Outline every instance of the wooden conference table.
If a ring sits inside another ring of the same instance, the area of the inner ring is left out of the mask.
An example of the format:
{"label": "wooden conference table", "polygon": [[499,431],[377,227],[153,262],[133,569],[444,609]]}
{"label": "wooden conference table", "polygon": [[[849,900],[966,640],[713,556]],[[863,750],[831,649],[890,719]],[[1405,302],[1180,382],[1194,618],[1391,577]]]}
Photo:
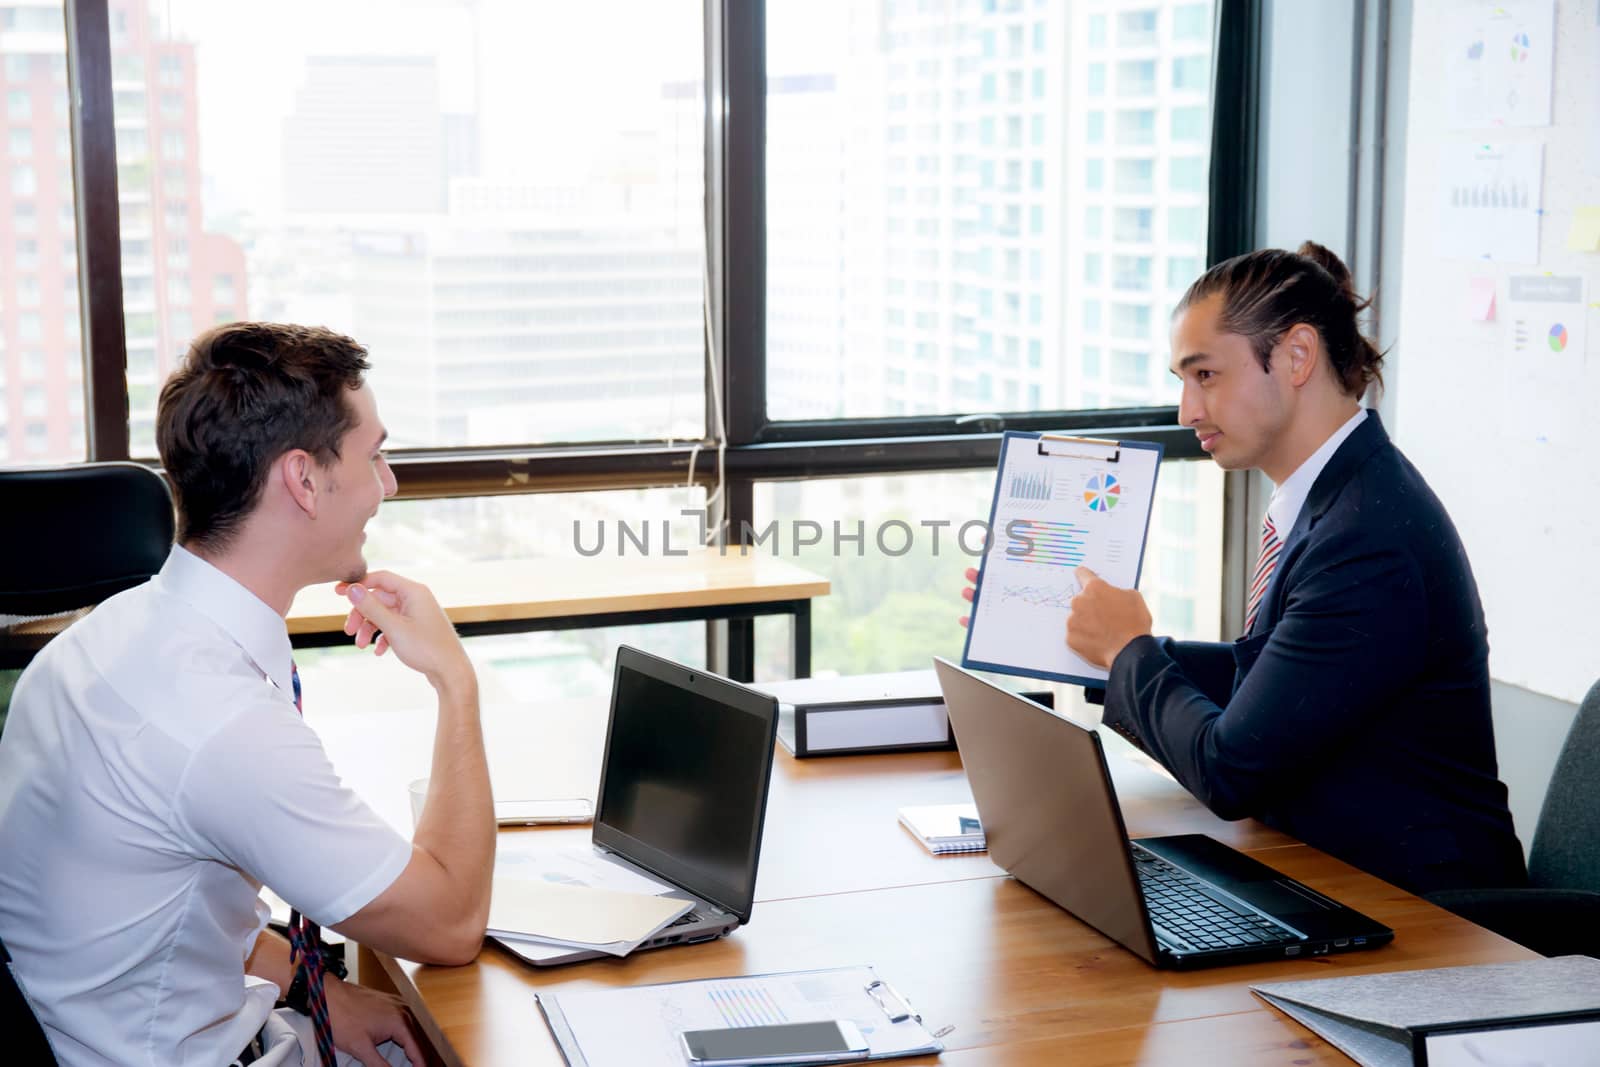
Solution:
{"label": "wooden conference table", "polygon": [[[938,752],[797,761],[777,751],[752,922],[724,940],[548,969],[535,969],[490,943],[474,964],[459,968],[428,967],[362,950],[360,974],[364,984],[390,985],[408,1001],[447,1065],[563,1064],[533,997],[537,990],[573,990],[869,963],[917,1007],[931,1030],[952,1024],[943,1057],[898,1061],[972,1067],[980,1065],[1253,1064],[1349,1064],[1343,1054],[1252,996],[1251,982],[1438,967],[1529,958],[1533,953],[1253,821],[1222,823],[1124,742],[1106,735],[1108,752],[1131,836],[1207,832],[1396,929],[1395,942],[1372,952],[1180,973],[1156,970],[1003,873],[984,854],[931,857],[895,821],[899,805],[963,801],[970,796],[956,752]],[[554,844],[587,840],[588,829],[545,828],[506,832],[541,834]]]}
{"label": "wooden conference table", "polygon": [[[829,594],[828,579],[758,550],[742,552],[735,548],[724,553],[715,549],[678,549],[671,553],[555,557],[408,568],[405,575],[429,585],[463,636],[710,619],[748,620],[760,615],[785,614],[793,617],[793,660],[797,677],[810,676],[811,598]],[[341,646],[351,640],[342,630],[350,605],[328,585],[306,589],[297,598],[288,617],[288,630],[295,647]],[[729,674],[749,678],[749,664],[733,664]]]}

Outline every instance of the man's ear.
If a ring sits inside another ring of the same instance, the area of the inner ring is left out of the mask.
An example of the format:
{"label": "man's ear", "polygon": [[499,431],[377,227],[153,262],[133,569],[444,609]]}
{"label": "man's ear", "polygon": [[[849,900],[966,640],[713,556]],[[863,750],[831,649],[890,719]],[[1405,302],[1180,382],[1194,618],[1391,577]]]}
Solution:
{"label": "man's ear", "polygon": [[1303,322],[1294,325],[1285,333],[1279,343],[1286,355],[1290,382],[1296,389],[1305,385],[1322,361],[1322,351],[1321,336],[1315,327]]}
{"label": "man's ear", "polygon": [[316,518],[320,485],[318,481],[319,469],[309,453],[301,449],[293,449],[283,455],[278,465],[279,474],[284,490],[308,518]]}

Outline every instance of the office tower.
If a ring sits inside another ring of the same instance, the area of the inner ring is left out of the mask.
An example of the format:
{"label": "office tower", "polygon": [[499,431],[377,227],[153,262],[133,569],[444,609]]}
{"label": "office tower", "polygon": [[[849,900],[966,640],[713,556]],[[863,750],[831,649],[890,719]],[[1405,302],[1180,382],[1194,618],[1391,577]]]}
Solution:
{"label": "office tower", "polygon": [[[81,337],[64,30],[60,2],[0,3],[0,52],[6,110],[6,180],[0,196],[0,298],[6,310],[4,348],[0,360],[0,457],[21,461],[82,459],[84,443]],[[205,231],[202,212],[193,44],[166,38],[144,2],[112,0],[110,13],[130,423],[136,454],[151,454],[156,391],[194,331],[243,316],[246,286],[243,252],[233,239]]]}

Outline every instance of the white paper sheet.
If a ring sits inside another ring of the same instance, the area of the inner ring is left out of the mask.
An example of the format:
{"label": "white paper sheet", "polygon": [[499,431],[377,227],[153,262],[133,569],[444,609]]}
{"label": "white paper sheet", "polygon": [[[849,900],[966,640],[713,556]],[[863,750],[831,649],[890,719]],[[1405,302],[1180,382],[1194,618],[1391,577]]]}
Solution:
{"label": "white paper sheet", "polygon": [[1551,123],[1552,83],[1555,48],[1555,0],[1501,0],[1497,3],[1471,2],[1448,6],[1442,40],[1446,53],[1443,86],[1451,127],[1461,129],[1544,126]]}
{"label": "white paper sheet", "polygon": [[1543,144],[1534,143],[1490,143],[1462,140],[1441,144],[1436,192],[1437,252],[1442,257],[1533,264],[1539,258],[1539,225],[1542,202]]}
{"label": "white paper sheet", "polygon": [[657,895],[673,892],[674,887],[612,861],[589,846],[552,847],[534,842],[524,842],[513,838],[537,838],[536,834],[504,834],[499,837],[495,867],[495,876],[528,879],[541,879],[552,883]]}

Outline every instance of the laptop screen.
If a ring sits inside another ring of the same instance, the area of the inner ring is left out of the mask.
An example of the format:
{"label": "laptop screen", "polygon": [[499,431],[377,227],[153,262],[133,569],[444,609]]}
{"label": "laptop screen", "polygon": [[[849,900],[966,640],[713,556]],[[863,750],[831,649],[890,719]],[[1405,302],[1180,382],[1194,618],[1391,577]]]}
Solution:
{"label": "laptop screen", "polygon": [[624,647],[619,649],[613,698],[593,841],[747,921],[752,903],[771,768],[777,717],[776,700],[723,679]]}

